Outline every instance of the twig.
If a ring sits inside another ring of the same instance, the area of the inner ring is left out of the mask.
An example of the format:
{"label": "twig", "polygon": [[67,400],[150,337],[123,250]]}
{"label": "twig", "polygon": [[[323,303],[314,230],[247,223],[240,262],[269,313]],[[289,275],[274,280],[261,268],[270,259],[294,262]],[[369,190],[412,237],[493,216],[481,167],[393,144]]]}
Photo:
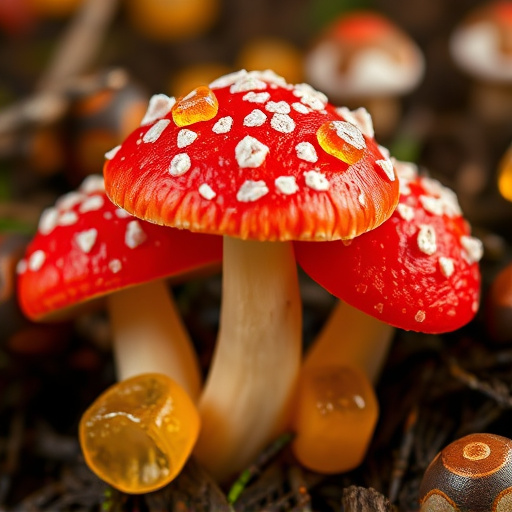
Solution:
{"label": "twig", "polygon": [[393,507],[387,498],[372,488],[366,488],[354,486],[349,487],[344,489],[342,498],[343,510],[346,512],[389,512],[393,511]]}

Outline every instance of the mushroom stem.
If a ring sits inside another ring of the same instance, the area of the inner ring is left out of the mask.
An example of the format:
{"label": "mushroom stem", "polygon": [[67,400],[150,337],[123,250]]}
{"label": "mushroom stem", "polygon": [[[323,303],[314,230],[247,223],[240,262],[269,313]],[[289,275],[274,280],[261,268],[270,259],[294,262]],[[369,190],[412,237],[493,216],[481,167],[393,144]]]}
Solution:
{"label": "mushroom stem", "polygon": [[122,380],[144,373],[162,373],[172,378],[187,391],[192,400],[197,401],[200,392],[201,380],[199,366],[193,346],[177,310],[172,297],[164,281],[160,280],[128,288],[110,295],[108,301],[114,341],[114,351],[118,380]]}
{"label": "mushroom stem", "polygon": [[344,302],[338,301],[328,320],[309,351],[305,357],[304,368],[310,369],[328,364],[355,366],[363,370],[374,384],[377,380],[388,351],[395,329],[391,326],[351,306]]}
{"label": "mushroom stem", "polygon": [[267,443],[285,429],[288,421],[300,365],[302,320],[301,315],[301,304],[295,260],[291,244],[286,242],[253,242],[224,237],[223,262],[223,297],[221,309],[220,326],[214,358],[200,403],[202,429],[195,452],[197,457],[216,479],[222,481],[247,465]]}

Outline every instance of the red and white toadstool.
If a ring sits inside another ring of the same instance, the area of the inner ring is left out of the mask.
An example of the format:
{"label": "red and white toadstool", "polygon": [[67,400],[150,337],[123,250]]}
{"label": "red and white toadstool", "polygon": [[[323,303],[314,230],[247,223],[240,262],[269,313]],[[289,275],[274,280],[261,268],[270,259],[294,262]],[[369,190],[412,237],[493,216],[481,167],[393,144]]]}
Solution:
{"label": "red and white toadstool", "polygon": [[198,458],[221,481],[247,464],[268,441],[284,428],[299,369],[301,349],[301,306],[291,240],[328,240],[354,237],[378,226],[390,216],[398,201],[398,183],[391,161],[384,156],[373,138],[351,123],[327,101],[326,97],[306,84],[290,85],[271,71],[257,72],[240,71],[220,78],[206,87],[200,87],[174,103],[159,96],[161,108],[153,120],[130,135],[104,169],[106,189],[113,202],[137,216],[150,221],[198,232],[224,235],[222,308],[216,352],[201,401],[202,431],[196,451]]}
{"label": "red and white toadstool", "polygon": [[38,231],[18,267],[18,292],[21,309],[29,318],[39,321],[69,316],[73,307],[106,295],[112,327],[118,380],[146,372],[159,372],[172,376],[196,401],[199,396],[201,381],[196,355],[164,281],[165,277],[181,275],[211,265],[221,265],[221,240],[217,237],[195,235],[189,232],[165,228],[141,221],[115,206],[105,195],[103,177],[92,175],[85,180],[77,191],[69,193],[59,199],[54,207],[46,209],[42,214]]}
{"label": "red and white toadstool", "polygon": [[[476,313],[479,304],[480,284],[479,260],[482,255],[482,243],[470,235],[470,226],[462,215],[455,194],[435,180],[419,176],[414,165],[397,162],[395,166],[400,182],[400,203],[390,219],[378,228],[350,241],[327,242],[320,244],[298,242],[294,244],[298,262],[311,277],[343,302],[337,304],[328,322],[306,356],[301,380],[308,382],[309,387],[319,386],[311,376],[320,373],[320,369],[348,366],[354,366],[365,373],[372,380],[376,379],[395,327],[427,333],[438,333],[452,331],[468,323]],[[333,460],[334,451],[323,445],[322,455],[312,442],[306,446],[301,440],[302,434],[311,439],[318,438],[318,432],[312,432],[312,428],[320,428],[314,423],[319,411],[312,407],[306,412],[301,404],[311,392],[303,383],[298,402],[301,413],[295,424],[297,455],[307,465],[315,464],[315,469],[327,471],[351,469],[343,457]],[[344,442],[348,427],[331,425],[331,430],[342,437],[338,444]],[[361,450],[365,450],[369,440],[352,435],[352,447],[358,442]],[[324,417],[318,425],[341,420],[334,415]],[[361,451],[359,457],[353,456],[350,461],[360,461],[365,451]],[[368,413],[365,405],[358,414]],[[364,432],[361,425],[357,432]],[[337,400],[331,396],[333,404]]]}
{"label": "red and white toadstool", "polygon": [[396,122],[401,109],[395,98],[415,88],[423,77],[424,69],[424,58],[419,48],[405,32],[384,16],[373,11],[353,11],[338,18],[321,33],[318,39],[306,56],[305,63],[306,79],[325,93],[336,103],[353,107],[363,105],[369,110],[373,118],[378,135],[389,134]]}

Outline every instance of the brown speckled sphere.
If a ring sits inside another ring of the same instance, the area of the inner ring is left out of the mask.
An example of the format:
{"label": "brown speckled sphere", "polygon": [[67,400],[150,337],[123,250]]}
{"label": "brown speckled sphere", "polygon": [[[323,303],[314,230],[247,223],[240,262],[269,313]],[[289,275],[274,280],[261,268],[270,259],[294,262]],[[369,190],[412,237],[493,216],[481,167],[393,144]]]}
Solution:
{"label": "brown speckled sphere", "polygon": [[421,512],[508,512],[512,510],[512,440],[495,434],[475,433],[457,440],[446,447],[436,456],[427,469],[420,486],[420,496]]}

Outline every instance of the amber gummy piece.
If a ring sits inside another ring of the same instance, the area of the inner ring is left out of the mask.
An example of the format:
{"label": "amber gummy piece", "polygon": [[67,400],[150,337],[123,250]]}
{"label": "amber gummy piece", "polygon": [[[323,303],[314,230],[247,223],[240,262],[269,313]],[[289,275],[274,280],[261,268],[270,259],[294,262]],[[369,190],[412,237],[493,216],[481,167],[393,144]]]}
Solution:
{"label": "amber gummy piece", "polygon": [[214,118],[217,114],[218,110],[218,101],[213,91],[206,86],[199,86],[190,93],[177,101],[172,109],[172,117],[176,125],[181,127],[190,125],[202,121],[207,121]]}
{"label": "amber gummy piece", "polygon": [[343,121],[329,121],[320,126],[317,132],[317,139],[321,147],[329,154],[341,160],[349,165],[353,165],[363,157],[366,149],[366,142],[362,133],[358,128],[350,123]]}
{"label": "amber gummy piece", "polygon": [[294,422],[295,437],[292,447],[294,454],[302,465],[312,470],[322,473],[337,473],[347,471],[356,467],[362,462],[373,433],[378,416],[378,403],[371,384],[365,374],[355,367],[341,366],[322,366],[303,371],[299,383]]}
{"label": "amber gummy piece", "polygon": [[164,375],[151,373],[138,375],[115,384],[105,391],[82,416],[79,428],[80,441],[85,460],[92,471],[110,485],[124,492],[135,494],[149,492],[163,487],[175,478],[180,472],[191,452],[198,436],[200,425],[199,415],[194,404],[187,394],[175,381]]}
{"label": "amber gummy piece", "polygon": [[512,147],[508,149],[508,150],[503,157],[499,165],[498,180],[498,187],[501,194],[507,201],[512,201]]}

